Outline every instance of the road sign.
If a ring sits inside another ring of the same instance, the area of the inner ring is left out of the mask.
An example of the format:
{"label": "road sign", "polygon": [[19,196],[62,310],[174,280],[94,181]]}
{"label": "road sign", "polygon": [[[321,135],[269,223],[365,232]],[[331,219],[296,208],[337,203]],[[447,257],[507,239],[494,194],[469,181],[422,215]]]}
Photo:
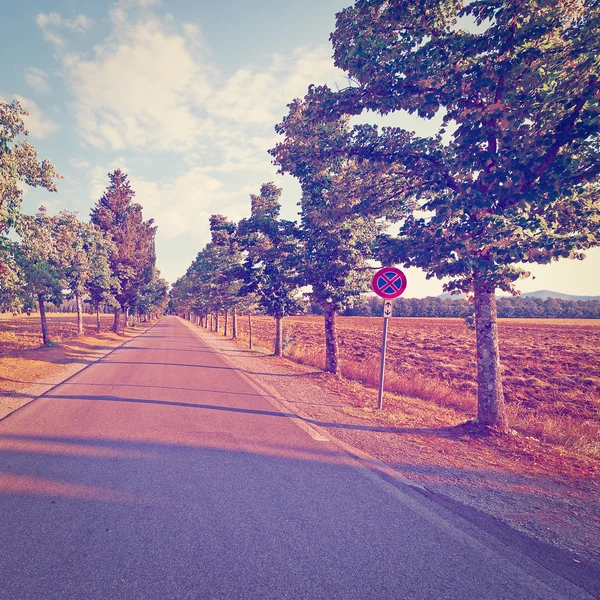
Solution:
{"label": "road sign", "polygon": [[382,410],[383,404],[383,398],[387,341],[388,323],[393,314],[393,303],[392,299],[400,296],[405,290],[407,286],[407,282],[406,277],[400,269],[393,267],[384,267],[376,272],[372,280],[372,287],[375,293],[384,299],[383,308],[384,323],[383,328],[380,368],[380,377],[378,395],[378,409]]}
{"label": "road sign", "polygon": [[377,295],[385,299],[392,299],[400,296],[406,290],[407,283],[406,277],[400,269],[393,267],[384,267],[376,272],[372,280],[372,289]]}
{"label": "road sign", "polygon": [[391,300],[385,300],[383,306],[383,314],[384,318],[388,318],[392,317],[393,311],[393,301]]}

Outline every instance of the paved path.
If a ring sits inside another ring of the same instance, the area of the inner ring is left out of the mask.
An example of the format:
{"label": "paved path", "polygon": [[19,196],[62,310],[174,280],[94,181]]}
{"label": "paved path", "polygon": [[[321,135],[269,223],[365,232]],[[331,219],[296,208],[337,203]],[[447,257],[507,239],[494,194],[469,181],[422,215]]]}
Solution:
{"label": "paved path", "polygon": [[525,599],[590,598],[585,592],[438,507],[407,487],[390,485],[357,464],[332,443],[310,435],[273,406],[262,393],[175,317],[167,317],[145,333],[0,422],[0,599],[92,599],[344,599]]}

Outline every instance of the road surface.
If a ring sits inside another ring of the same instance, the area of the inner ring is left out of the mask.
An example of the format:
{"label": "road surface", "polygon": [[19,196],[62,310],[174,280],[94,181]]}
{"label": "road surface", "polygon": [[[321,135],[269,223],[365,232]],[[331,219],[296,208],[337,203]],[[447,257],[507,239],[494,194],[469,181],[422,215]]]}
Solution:
{"label": "road surface", "polygon": [[300,599],[511,599],[541,600],[590,598],[584,590],[440,508],[408,487],[387,483],[360,465],[331,442],[303,429],[272,405],[258,389],[175,317],[167,317],[143,334],[0,422],[0,599]]}

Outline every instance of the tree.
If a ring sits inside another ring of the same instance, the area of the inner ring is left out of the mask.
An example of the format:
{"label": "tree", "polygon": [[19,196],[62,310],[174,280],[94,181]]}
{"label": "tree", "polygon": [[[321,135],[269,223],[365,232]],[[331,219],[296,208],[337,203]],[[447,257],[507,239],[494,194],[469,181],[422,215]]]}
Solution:
{"label": "tree", "polygon": [[[101,232],[96,226],[79,221],[75,212],[67,211],[61,211],[53,220],[54,227],[53,238],[58,261],[63,275],[62,286],[64,290],[68,290],[67,299],[75,299],[77,318],[77,327],[78,335],[83,335],[83,299],[87,292],[87,286],[95,271],[101,270],[107,267],[105,254],[102,248],[106,243]],[[112,243],[108,248],[114,249]]]}
{"label": "tree", "polygon": [[20,295],[24,282],[14,256],[14,243],[10,242],[5,235],[9,228],[14,226],[19,215],[23,191],[19,184],[43,187],[52,192],[56,191],[55,179],[60,178],[52,164],[46,160],[39,162],[34,147],[26,141],[16,141],[20,135],[27,136],[29,132],[25,129],[23,117],[29,115],[16,100],[9,104],[0,99],[0,304],[3,308],[18,309],[22,306]]}
{"label": "tree", "polygon": [[15,255],[17,244],[0,235],[0,310],[21,311],[23,304],[22,292],[24,284],[23,275],[15,259]]}
{"label": "tree", "polygon": [[87,255],[90,268],[89,275],[85,284],[85,288],[88,300],[96,314],[97,332],[101,331],[100,313],[100,305],[110,306],[114,309],[118,307],[118,301],[116,297],[120,290],[119,279],[113,274],[110,264],[111,258],[117,251],[111,239],[106,234],[93,225],[95,233],[90,236],[92,238],[87,248]]}
{"label": "tree", "polygon": [[52,164],[46,160],[39,163],[35,149],[32,145],[24,141],[14,141],[21,135],[30,135],[24,126],[23,117],[29,115],[16,100],[9,104],[0,99],[0,235],[13,225],[19,213],[23,191],[19,185],[19,181],[34,187],[41,186],[52,192],[57,190],[54,179],[60,178]]}
{"label": "tree", "polygon": [[259,195],[251,194],[251,217],[239,222],[237,236],[241,249],[246,252],[242,273],[244,284],[240,291],[242,295],[255,294],[259,306],[269,315],[275,318],[276,328],[274,354],[279,357],[282,353],[282,318],[301,309],[301,298],[298,290],[301,283],[300,273],[301,247],[296,224],[279,218],[280,208],[279,199],[282,189],[271,183],[266,183],[261,186]]}
{"label": "tree", "polygon": [[236,329],[237,308],[243,301],[239,294],[242,284],[241,273],[242,254],[240,250],[237,235],[237,228],[235,224],[222,215],[217,214],[210,217],[211,242],[206,246],[204,260],[213,273],[209,277],[211,292],[208,302],[217,313],[217,332],[219,327],[218,322],[218,311],[225,310],[226,316],[231,309],[233,314],[234,330]]}
{"label": "tree", "polygon": [[137,314],[144,316],[144,319],[151,318],[156,314],[162,314],[166,309],[168,302],[168,284],[164,279],[160,277],[160,272],[156,269],[152,278],[141,290],[136,300],[134,307]]}
{"label": "tree", "polygon": [[291,173],[299,179],[302,189],[300,229],[304,252],[301,268],[304,283],[312,286],[311,299],[321,307],[324,313],[326,361],[325,370],[335,374],[339,374],[338,345],[335,316],[338,312],[354,304],[369,288],[372,272],[368,262],[371,246],[383,226],[365,210],[367,200],[377,203],[374,182],[382,186],[394,186],[386,167],[373,168],[365,161],[360,162],[331,151],[348,133],[348,120],[344,118],[325,123],[312,118],[307,113],[305,103],[297,99],[288,105],[289,113],[276,128],[277,132],[285,136],[285,140],[269,151],[282,172]]}
{"label": "tree", "polygon": [[[119,285],[115,295],[121,311],[127,312],[133,306],[140,291],[152,278],[155,265],[154,239],[156,230],[152,219],[144,222],[141,205],[131,202],[136,193],[132,190],[126,174],[119,169],[109,174],[110,184],[91,212],[91,222],[111,236],[117,250],[111,257],[111,267],[113,274],[119,279]],[[119,308],[115,310],[114,332],[119,333]]]}
{"label": "tree", "polygon": [[47,215],[45,207],[41,206],[36,216],[21,215],[17,222],[17,231],[20,237],[20,243],[14,246],[16,262],[24,280],[24,292],[35,297],[38,301],[40,314],[43,344],[50,345],[51,341],[47,324],[45,303],[51,301],[59,305],[63,299],[61,282],[63,277],[60,258],[55,244],[56,218]]}
{"label": "tree", "polygon": [[[518,263],[548,263],[561,257],[583,258],[582,250],[598,244],[599,204],[599,96],[600,7],[595,0],[538,2],[534,0],[433,1],[414,3],[383,0],[361,0],[339,13],[332,38],[336,65],[347,73],[354,85],[336,93],[325,87],[310,89],[306,101],[311,106],[313,119],[337,119],[340,113],[358,114],[367,109],[383,115],[403,110],[429,120],[441,115],[441,128],[426,138],[402,129],[355,125],[342,150],[345,154],[395,166],[402,193],[382,205],[381,214],[395,210],[397,201],[415,201],[419,211],[402,222],[398,238],[383,241],[381,256],[424,269],[429,277],[451,277],[446,289],[473,293],[476,319],[479,423],[507,431],[499,358],[495,289],[515,292],[515,282],[525,273]],[[471,30],[464,30],[464,22],[472,22]]]}

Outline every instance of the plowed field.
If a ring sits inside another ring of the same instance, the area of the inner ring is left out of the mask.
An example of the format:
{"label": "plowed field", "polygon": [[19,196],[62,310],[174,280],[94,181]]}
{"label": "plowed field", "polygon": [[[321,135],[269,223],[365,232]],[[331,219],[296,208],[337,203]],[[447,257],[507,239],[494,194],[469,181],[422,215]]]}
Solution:
{"label": "plowed field", "polygon": [[[600,362],[597,357],[600,344],[600,320],[582,320],[502,319],[499,325],[504,388],[507,402],[512,411],[535,417],[550,415],[586,421],[596,430],[600,420]],[[395,318],[390,321],[387,356],[388,372],[406,380],[435,382],[453,391],[463,406],[475,406],[476,385],[475,334],[466,328],[462,319]],[[339,317],[337,323],[344,374],[378,372],[383,318]],[[319,366],[323,364],[324,333],[322,317],[288,317],[284,322],[284,346],[291,357]],[[273,319],[267,317],[253,317],[255,341],[271,348],[274,331]],[[242,334],[247,335],[247,320],[242,318],[240,322]]]}

